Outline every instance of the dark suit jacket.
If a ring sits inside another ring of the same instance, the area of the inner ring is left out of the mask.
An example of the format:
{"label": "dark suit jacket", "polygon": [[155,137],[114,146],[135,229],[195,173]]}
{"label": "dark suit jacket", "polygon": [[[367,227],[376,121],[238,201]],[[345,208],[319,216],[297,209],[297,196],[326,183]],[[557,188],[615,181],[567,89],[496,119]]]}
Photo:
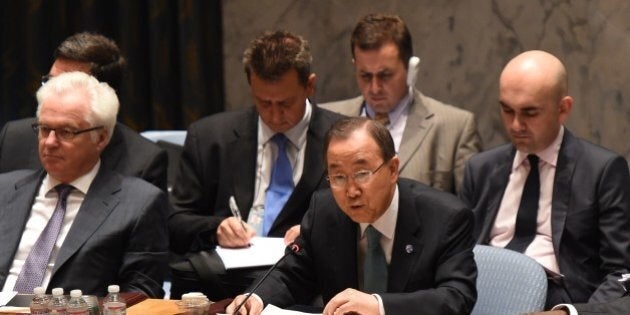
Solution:
{"label": "dark suit jacket", "polygon": [[579,304],[575,304],[574,306],[580,315],[585,315],[596,314],[603,315],[601,314],[616,315],[626,315],[630,314],[630,296],[626,296],[624,297],[610,302],[604,303],[597,303]]}
{"label": "dark suit jacket", "polygon": [[[168,258],[168,243],[166,227],[166,218],[169,208],[165,193],[144,181],[131,177],[125,177],[101,167],[88,192],[60,249],[55,262],[47,292],[58,286],[67,289],[81,289],[84,294],[106,296],[108,284],[119,284],[122,291],[140,291],[152,297],[163,297],[162,284]],[[3,286],[17,250],[24,229],[31,212],[32,206],[45,173],[39,170],[20,170],[0,175],[0,258],[0,287]]]}
{"label": "dark suit jacket", "polygon": [[[575,137],[566,129],[559,153],[554,183],[552,206],[552,242],[561,273],[565,276],[564,283],[572,302],[603,301],[620,297],[623,293],[617,280],[623,273],[627,273],[630,260],[630,179],[627,163],[624,158],[605,149]],[[475,212],[475,235],[479,244],[489,244],[489,235],[495,220],[511,171],[515,150],[511,143],[479,154],[471,158],[467,166],[460,197]]]}
{"label": "dark suit jacket", "polygon": [[[472,213],[455,196],[428,187],[412,180],[400,179],[398,184],[399,190],[399,208],[388,278],[388,293],[381,294],[386,314],[469,314],[476,300],[475,284],[477,271],[472,250],[474,246]],[[295,304],[306,304],[318,293],[322,294],[324,303],[346,288],[358,288],[357,263],[358,224],[354,222],[338,208],[329,189],[313,194],[310,207],[302,222],[299,243],[301,248],[298,254],[289,255],[255,292],[267,303],[285,307]]]}
{"label": "dark suit jacket", "polygon": [[[177,252],[196,251],[202,249],[211,249],[216,243],[216,230],[221,221],[231,215],[228,204],[229,197],[234,196],[243,218],[247,218],[254,199],[257,149],[257,133],[258,115],[253,107],[248,109],[221,113],[204,118],[190,125],[181,158],[179,174],[175,181],[172,193],[175,212],[168,218],[172,249]],[[342,116],[313,106],[311,121],[308,129],[303,173],[292,194],[269,230],[269,236],[282,237],[291,226],[299,224],[308,206],[311,194],[318,189],[327,186],[323,153],[323,143],[325,134],[331,125]]]}
{"label": "dark suit jacket", "polygon": [[[125,125],[117,123],[110,142],[101,155],[102,165],[123,175],[139,177],[166,191],[166,181],[168,158],[166,152]],[[34,117],[7,122],[0,133],[0,173],[21,169],[37,169],[41,168],[38,152],[38,139],[30,126],[37,121]]]}

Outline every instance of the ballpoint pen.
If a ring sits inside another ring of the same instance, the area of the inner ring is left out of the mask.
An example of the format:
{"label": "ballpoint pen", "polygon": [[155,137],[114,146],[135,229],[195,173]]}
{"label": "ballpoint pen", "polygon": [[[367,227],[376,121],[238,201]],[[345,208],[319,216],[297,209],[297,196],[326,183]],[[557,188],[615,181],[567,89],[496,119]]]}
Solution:
{"label": "ballpoint pen", "polygon": [[242,219],[241,214],[236,203],[234,196],[230,196],[229,201],[229,206],[232,213],[234,217],[238,219],[244,231],[248,231],[247,230]]}

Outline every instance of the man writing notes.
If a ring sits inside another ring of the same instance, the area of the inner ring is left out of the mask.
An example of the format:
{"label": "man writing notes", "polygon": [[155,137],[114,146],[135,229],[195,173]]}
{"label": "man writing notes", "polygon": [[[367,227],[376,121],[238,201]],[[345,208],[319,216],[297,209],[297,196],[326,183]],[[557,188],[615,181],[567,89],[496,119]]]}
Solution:
{"label": "man writing notes", "polygon": [[166,221],[169,205],[165,192],[138,178],[123,176],[102,166],[100,156],[109,142],[116,123],[118,99],[113,89],[82,72],[70,72],[57,75],[37,91],[37,122],[31,128],[37,134],[39,155],[44,170],[21,170],[0,174],[0,284],[3,290],[30,294],[35,286],[47,287],[48,293],[53,288],[80,289],[86,294],[104,296],[108,285],[114,283],[120,285],[122,291],[138,291],[157,298],[163,296],[162,285],[168,257],[168,243]]}
{"label": "man writing notes", "polygon": [[532,257],[549,271],[547,307],[561,303],[606,301],[621,297],[625,292],[617,280],[627,272],[630,260],[630,179],[626,160],[617,154],[576,137],[563,125],[572,110],[573,100],[568,94],[568,82],[565,67],[559,59],[545,51],[527,51],[517,56],[506,65],[500,76],[499,89],[500,115],[512,143],[475,155],[468,163],[460,196],[475,214],[475,235],[479,243],[512,249]]}
{"label": "man writing notes", "polygon": [[401,177],[417,180],[429,186],[449,192],[456,192],[462,180],[465,163],[469,157],[480,150],[481,144],[476,128],[474,115],[467,111],[448,105],[426,96],[413,87],[417,69],[412,60],[413,49],[411,36],[403,20],[396,15],[370,14],[359,20],[352,34],[351,47],[356,80],[362,95],[352,99],[322,104],[321,107],[349,116],[360,116],[369,117],[380,121],[386,125],[394,140],[396,152],[400,159],[400,173]]}
{"label": "man writing notes", "polygon": [[[389,132],[381,123],[361,117],[343,118],[326,134],[325,146],[327,171],[331,188],[315,193],[301,226],[302,233],[297,240],[301,250],[289,255],[269,276],[239,310],[240,314],[259,314],[264,304],[270,303],[282,307],[307,303],[317,294],[321,294],[325,305],[323,314],[468,314],[476,301],[476,266],[473,258],[472,213],[455,196],[407,179],[399,179],[399,160],[395,153],[394,144]],[[231,314],[246,297],[240,294],[226,310]]]}
{"label": "man writing notes", "polygon": [[[181,159],[180,176],[176,179],[172,194],[175,212],[168,218],[173,251],[182,253],[213,249],[216,244],[225,247],[245,247],[253,235],[283,237],[290,243],[299,233],[299,224],[307,208],[313,191],[327,186],[321,149],[325,132],[340,115],[319,108],[308,99],[314,92],[316,76],[311,71],[311,55],[309,45],[303,38],[284,31],[267,32],[252,41],[244,54],[243,61],[254,106],[245,109],[213,115],[200,120],[189,127]],[[229,201],[233,197],[238,212],[245,222],[231,214]],[[228,292],[227,296],[233,296],[245,287],[241,287],[235,292]]]}

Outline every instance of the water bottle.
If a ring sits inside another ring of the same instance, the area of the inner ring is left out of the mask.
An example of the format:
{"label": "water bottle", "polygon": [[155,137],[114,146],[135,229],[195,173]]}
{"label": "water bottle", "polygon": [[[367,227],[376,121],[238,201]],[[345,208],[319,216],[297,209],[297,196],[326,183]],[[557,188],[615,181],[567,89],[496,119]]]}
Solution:
{"label": "water bottle", "polygon": [[69,315],[89,315],[89,308],[87,303],[82,297],[82,290],[72,290],[70,294],[70,299],[67,305],[66,314]]}
{"label": "water bottle", "polygon": [[63,288],[54,288],[52,291],[52,297],[49,304],[50,312],[51,315],[65,315],[67,314],[66,310],[68,301],[64,295],[64,291]]}
{"label": "water bottle", "polygon": [[126,315],[126,304],[125,300],[119,295],[120,289],[118,285],[108,285],[108,294],[103,302],[103,315]]}
{"label": "water bottle", "polygon": [[48,307],[49,301],[45,294],[45,289],[42,287],[35,287],[33,291],[35,295],[32,300],[30,304],[30,314],[45,315],[50,315],[49,305]]}

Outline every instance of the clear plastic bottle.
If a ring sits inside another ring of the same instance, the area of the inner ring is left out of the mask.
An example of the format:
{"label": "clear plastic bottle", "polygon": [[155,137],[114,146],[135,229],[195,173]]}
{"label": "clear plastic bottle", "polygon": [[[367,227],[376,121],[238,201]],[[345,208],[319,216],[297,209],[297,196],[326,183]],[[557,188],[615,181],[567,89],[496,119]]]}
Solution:
{"label": "clear plastic bottle", "polygon": [[41,287],[37,287],[32,291],[35,295],[32,300],[30,304],[30,314],[44,315],[48,315],[50,314],[48,297],[45,294],[45,288]]}
{"label": "clear plastic bottle", "polygon": [[82,290],[72,290],[70,294],[70,299],[67,305],[66,314],[71,315],[89,315],[89,310],[87,302],[82,298]]}
{"label": "clear plastic bottle", "polygon": [[126,315],[126,301],[119,295],[120,289],[118,285],[108,285],[108,294],[103,302],[103,315]]}
{"label": "clear plastic bottle", "polygon": [[49,304],[50,312],[51,315],[66,315],[67,313],[66,311],[68,302],[67,298],[64,296],[64,292],[63,288],[54,288],[52,291],[52,297]]}

